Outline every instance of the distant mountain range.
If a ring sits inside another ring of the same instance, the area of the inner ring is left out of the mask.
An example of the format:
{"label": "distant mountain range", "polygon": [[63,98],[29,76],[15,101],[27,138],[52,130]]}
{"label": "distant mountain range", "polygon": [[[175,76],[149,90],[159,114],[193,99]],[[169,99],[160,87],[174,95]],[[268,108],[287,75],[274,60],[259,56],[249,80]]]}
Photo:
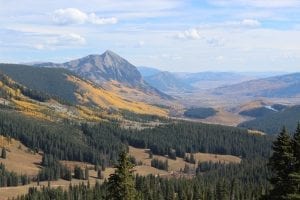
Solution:
{"label": "distant mountain range", "polygon": [[185,82],[177,76],[171,73],[166,71],[161,71],[163,72],[159,72],[156,74],[144,77],[145,81],[151,85],[152,86],[159,89],[160,90],[169,93],[167,92],[180,91],[189,91],[193,89],[193,87],[189,84]]}
{"label": "distant mountain range", "polygon": [[215,94],[228,95],[246,96],[257,97],[267,97],[274,98],[283,97],[281,98],[290,97],[295,97],[300,95],[300,73],[289,74],[260,79],[253,80],[240,83],[226,86],[217,88],[213,91]]}
{"label": "distant mountain range", "polygon": [[142,75],[145,81],[154,87],[166,93],[179,92],[190,92],[194,90],[199,90],[210,89],[230,84],[238,83],[256,78],[256,76],[249,76],[245,74],[230,72],[201,72],[197,73],[179,72],[175,72],[161,71],[155,68],[147,67],[138,67],[138,69]]}
{"label": "distant mountain range", "polygon": [[91,55],[78,59],[63,63],[52,63],[50,62],[33,64],[37,67],[60,68],[64,68],[69,70],[86,79],[90,80],[99,85],[107,88],[111,88],[111,84],[113,84],[117,87],[121,86],[126,88],[122,90],[126,90],[129,91],[128,87],[132,89],[135,89],[146,94],[158,96],[163,99],[172,99],[171,97],[161,92],[148,84],[143,80],[142,76],[135,66],[130,63],[126,60],[115,53],[108,50],[100,55]]}

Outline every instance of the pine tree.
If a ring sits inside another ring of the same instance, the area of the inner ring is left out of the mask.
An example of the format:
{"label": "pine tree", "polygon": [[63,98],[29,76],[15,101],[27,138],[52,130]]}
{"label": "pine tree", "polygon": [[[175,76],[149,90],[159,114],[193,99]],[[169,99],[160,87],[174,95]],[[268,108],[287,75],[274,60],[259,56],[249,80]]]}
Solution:
{"label": "pine tree", "polygon": [[79,166],[75,166],[74,171],[74,178],[79,179],[84,179],[83,171],[82,170]]}
{"label": "pine tree", "polygon": [[271,179],[270,181],[273,186],[273,188],[270,192],[270,194],[268,198],[273,200],[280,199],[288,199],[289,194],[293,194],[292,188],[290,185],[290,176],[293,170],[294,156],[293,158],[292,140],[284,126],[278,137],[273,143],[272,150],[273,148],[273,154],[269,160],[269,166],[271,170],[272,170],[274,175]]}
{"label": "pine tree", "polygon": [[289,178],[290,186],[292,191],[290,192],[293,194],[289,194],[288,197],[292,199],[300,199],[300,123],[298,123],[298,125],[292,141],[293,155],[294,155],[293,172],[287,177]]}
{"label": "pine tree", "polygon": [[97,178],[99,179],[103,179],[104,177],[103,173],[102,173],[101,169],[98,169],[97,174]]}
{"label": "pine tree", "polygon": [[2,148],[1,158],[6,159],[6,149],[4,148]]}
{"label": "pine tree", "polygon": [[113,200],[134,200],[136,197],[135,183],[134,181],[133,172],[132,170],[133,166],[129,159],[129,158],[126,152],[121,152],[119,156],[119,164],[117,165],[115,173],[110,175],[108,183],[108,199]]}
{"label": "pine tree", "polygon": [[226,192],[224,181],[219,181],[216,186],[216,200],[226,200],[228,199],[227,194],[227,190]]}
{"label": "pine tree", "polygon": [[89,180],[89,170],[87,166],[86,165],[85,172],[85,180]]}
{"label": "pine tree", "polygon": [[295,165],[295,170],[300,172],[300,124],[299,122],[295,133],[293,139],[293,148],[294,156],[296,160]]}

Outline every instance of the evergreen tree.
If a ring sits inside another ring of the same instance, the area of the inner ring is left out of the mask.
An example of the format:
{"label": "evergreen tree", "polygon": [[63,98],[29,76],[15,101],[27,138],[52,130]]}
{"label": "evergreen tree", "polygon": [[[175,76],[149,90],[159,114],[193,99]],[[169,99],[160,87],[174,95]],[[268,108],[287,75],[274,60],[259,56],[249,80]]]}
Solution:
{"label": "evergreen tree", "polygon": [[270,192],[270,194],[268,198],[273,200],[280,199],[288,199],[289,194],[293,194],[292,188],[290,184],[290,176],[293,170],[293,164],[295,160],[293,156],[292,140],[284,126],[278,137],[273,143],[273,154],[269,160],[269,166],[273,173],[274,174],[270,181],[274,188]]}
{"label": "evergreen tree", "polygon": [[2,147],[1,158],[6,159],[7,154],[6,156],[6,150],[7,149],[3,148]]}
{"label": "evergreen tree", "polygon": [[224,181],[219,181],[216,186],[216,200],[226,200],[228,199],[227,192],[225,188],[225,186]]}
{"label": "evergreen tree", "polygon": [[86,165],[85,172],[85,180],[89,180],[89,170],[87,166]]}
{"label": "evergreen tree", "polygon": [[115,173],[110,175],[108,183],[108,199],[115,200],[134,200],[136,197],[136,192],[134,179],[132,170],[133,166],[129,159],[128,154],[124,151],[120,153],[119,158],[119,164],[117,165]]}
{"label": "evergreen tree", "polygon": [[290,182],[290,186],[292,191],[291,193],[293,194],[288,195],[289,198],[294,199],[300,199],[300,123],[298,123],[298,125],[292,141],[292,145],[294,158],[293,168],[293,172],[290,174],[288,176]]}
{"label": "evergreen tree", "polygon": [[75,166],[74,171],[74,178],[79,179],[84,179],[84,175],[82,170],[79,166]]}
{"label": "evergreen tree", "polygon": [[299,122],[295,133],[293,139],[293,149],[295,160],[296,158],[295,166],[294,166],[296,171],[300,172],[300,122]]}
{"label": "evergreen tree", "polygon": [[97,178],[99,179],[103,179],[104,177],[103,173],[102,173],[101,169],[98,169],[97,174]]}

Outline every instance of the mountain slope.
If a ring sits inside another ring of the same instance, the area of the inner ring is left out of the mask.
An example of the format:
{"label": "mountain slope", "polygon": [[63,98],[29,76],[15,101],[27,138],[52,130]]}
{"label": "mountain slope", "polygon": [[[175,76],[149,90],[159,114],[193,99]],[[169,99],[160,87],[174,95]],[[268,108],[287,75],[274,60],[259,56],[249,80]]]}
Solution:
{"label": "mountain slope", "polygon": [[73,91],[77,90],[75,85],[65,80],[67,76],[74,76],[74,74],[68,70],[59,68],[40,68],[32,67],[25,65],[16,65],[0,64],[0,72],[4,73],[15,81],[25,86],[34,90],[41,91],[52,95],[57,96],[71,103],[77,103],[76,97]]}
{"label": "mountain slope", "polygon": [[22,65],[18,65],[0,64],[0,71],[24,86],[38,91],[47,93],[53,96],[56,96],[66,101],[76,105],[80,105],[105,109],[115,109],[113,110],[123,109],[142,114],[165,115],[167,114],[166,110],[140,102],[130,101],[124,99],[118,95],[97,86],[89,81],[83,80],[68,70],[55,68],[41,68]]}
{"label": "mountain slope", "polygon": [[253,80],[218,88],[214,90],[214,93],[219,94],[228,94],[239,95],[259,97],[294,97],[300,95],[300,73],[295,73],[291,74],[279,76],[276,76],[268,78]]}
{"label": "mountain slope", "polygon": [[289,108],[284,109],[283,111],[271,113],[265,115],[256,119],[249,121],[244,122],[240,124],[239,123],[239,127],[243,127],[251,129],[256,130],[262,131],[269,134],[276,134],[280,132],[283,126],[286,126],[288,130],[292,132],[296,129],[297,124],[300,120],[300,107],[299,105],[297,106],[293,106]]}
{"label": "mountain slope", "polygon": [[161,92],[147,84],[143,79],[140,73],[135,66],[130,63],[126,60],[113,52],[109,50],[100,55],[91,55],[78,59],[67,62],[61,64],[51,63],[43,63],[35,64],[34,66],[42,67],[63,68],[67,69],[75,73],[80,76],[92,81],[104,87],[111,84],[111,81],[119,83],[123,86],[133,88],[148,94],[156,95],[164,99],[172,99],[171,97]]}
{"label": "mountain slope", "polygon": [[173,74],[169,72],[165,71],[164,72],[160,72],[151,76],[148,76],[144,77],[145,81],[151,85],[152,86],[162,91],[166,92],[187,90],[191,90],[192,88],[192,87],[185,83],[180,79],[178,78]]}
{"label": "mountain slope", "polygon": [[142,66],[138,66],[140,67],[137,67],[138,71],[141,73],[142,77],[145,77],[154,75],[160,73],[158,72],[162,72],[160,70],[155,68]]}

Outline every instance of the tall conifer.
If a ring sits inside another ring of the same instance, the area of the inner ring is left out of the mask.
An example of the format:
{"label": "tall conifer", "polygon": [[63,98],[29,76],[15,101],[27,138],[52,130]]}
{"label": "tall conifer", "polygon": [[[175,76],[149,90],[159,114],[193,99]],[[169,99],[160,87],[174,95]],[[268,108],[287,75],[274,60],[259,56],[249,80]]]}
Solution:
{"label": "tall conifer", "polygon": [[129,159],[129,158],[126,152],[121,152],[119,156],[119,164],[117,165],[115,173],[110,175],[108,183],[108,199],[113,200],[132,200],[136,199],[136,192],[134,179],[132,170],[133,166]]}

